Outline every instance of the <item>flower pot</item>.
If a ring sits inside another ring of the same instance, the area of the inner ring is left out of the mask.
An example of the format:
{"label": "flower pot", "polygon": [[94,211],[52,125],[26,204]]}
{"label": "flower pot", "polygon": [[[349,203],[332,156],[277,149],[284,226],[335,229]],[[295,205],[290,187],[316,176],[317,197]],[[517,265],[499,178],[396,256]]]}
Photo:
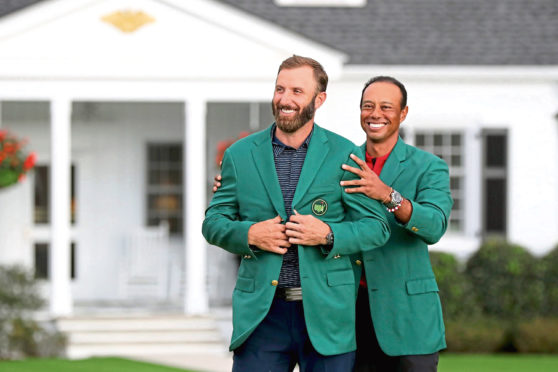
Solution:
{"label": "flower pot", "polygon": [[6,187],[11,185],[17,182],[19,177],[19,173],[18,172],[11,169],[0,169],[0,188]]}

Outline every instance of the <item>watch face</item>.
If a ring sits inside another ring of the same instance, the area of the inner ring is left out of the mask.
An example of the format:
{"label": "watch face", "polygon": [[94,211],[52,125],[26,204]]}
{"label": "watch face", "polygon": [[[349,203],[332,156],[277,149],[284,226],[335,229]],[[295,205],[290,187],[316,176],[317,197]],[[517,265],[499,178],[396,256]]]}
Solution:
{"label": "watch face", "polygon": [[400,193],[394,190],[392,198],[392,203],[395,203],[397,205],[401,203],[403,199]]}

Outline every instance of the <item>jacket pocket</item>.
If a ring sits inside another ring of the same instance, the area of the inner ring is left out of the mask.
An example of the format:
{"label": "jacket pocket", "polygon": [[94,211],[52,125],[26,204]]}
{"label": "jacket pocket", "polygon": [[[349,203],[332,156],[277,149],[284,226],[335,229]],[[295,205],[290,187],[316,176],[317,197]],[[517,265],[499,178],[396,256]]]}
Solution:
{"label": "jacket pocket", "polygon": [[438,292],[439,290],[435,278],[426,278],[424,279],[420,279],[410,280],[406,282],[406,287],[408,295],[412,295],[433,292]]}
{"label": "jacket pocket", "polygon": [[355,279],[354,275],[353,270],[344,270],[342,271],[335,271],[327,273],[327,282],[329,286],[335,286],[353,284],[355,283]]}
{"label": "jacket pocket", "polygon": [[255,290],[255,281],[253,278],[249,278],[239,277],[238,276],[236,284],[235,289],[245,292],[254,292]]}

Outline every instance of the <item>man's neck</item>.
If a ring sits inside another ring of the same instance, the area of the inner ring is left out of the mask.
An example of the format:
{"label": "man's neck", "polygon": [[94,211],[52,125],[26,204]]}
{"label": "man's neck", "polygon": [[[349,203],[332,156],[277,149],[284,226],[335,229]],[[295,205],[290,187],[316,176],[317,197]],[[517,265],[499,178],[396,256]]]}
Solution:
{"label": "man's neck", "polygon": [[313,120],[311,120],[305,124],[299,129],[292,133],[287,133],[283,131],[277,126],[275,134],[278,140],[284,144],[293,148],[298,149],[304,142],[308,136],[311,132],[314,124]]}
{"label": "man's neck", "polygon": [[398,140],[398,135],[397,135],[380,142],[374,142],[368,138],[366,144],[366,150],[369,155],[374,158],[380,157],[385,155],[391,152]]}

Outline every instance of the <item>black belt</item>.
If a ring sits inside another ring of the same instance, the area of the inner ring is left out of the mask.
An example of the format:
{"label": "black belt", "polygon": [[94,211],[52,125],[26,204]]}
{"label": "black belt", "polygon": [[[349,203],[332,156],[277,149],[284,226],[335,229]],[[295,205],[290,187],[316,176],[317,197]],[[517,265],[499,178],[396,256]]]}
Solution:
{"label": "black belt", "polygon": [[280,287],[276,289],[275,296],[285,301],[302,301],[302,290],[300,287],[288,288],[284,288]]}

